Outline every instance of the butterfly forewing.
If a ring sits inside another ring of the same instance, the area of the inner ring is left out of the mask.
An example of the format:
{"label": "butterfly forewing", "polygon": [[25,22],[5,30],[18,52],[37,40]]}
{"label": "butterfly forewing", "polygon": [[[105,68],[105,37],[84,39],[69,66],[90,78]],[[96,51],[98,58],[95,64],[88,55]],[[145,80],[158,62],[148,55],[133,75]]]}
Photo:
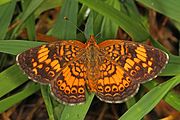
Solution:
{"label": "butterfly forewing", "polygon": [[53,80],[54,77],[57,76],[57,75],[65,65],[73,59],[77,57],[78,54],[80,54],[80,51],[83,49],[84,45],[83,43],[76,41],[58,41],[60,42],[55,42],[50,44],[42,45],[38,47],[30,49],[18,55],[16,59],[22,70],[33,80],[43,83],[48,83]]}

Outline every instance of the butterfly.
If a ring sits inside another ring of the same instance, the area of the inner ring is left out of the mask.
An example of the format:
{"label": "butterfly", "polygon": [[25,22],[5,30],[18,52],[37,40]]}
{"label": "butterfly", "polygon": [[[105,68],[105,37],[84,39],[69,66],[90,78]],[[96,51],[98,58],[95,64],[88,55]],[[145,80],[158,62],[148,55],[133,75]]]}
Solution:
{"label": "butterfly", "polygon": [[24,72],[34,81],[45,85],[49,84],[52,95],[59,101],[64,104],[73,105],[83,103],[86,101],[85,91],[93,92],[99,99],[108,103],[120,103],[125,101],[135,95],[138,91],[140,84],[155,78],[166,65],[169,59],[168,54],[156,48],[144,44],[136,43],[131,41],[117,40],[107,40],[97,45],[95,38],[92,34],[89,39],[85,44],[77,40],[63,40],[47,44],[42,45],[25,51],[17,55],[16,59],[17,63]]}

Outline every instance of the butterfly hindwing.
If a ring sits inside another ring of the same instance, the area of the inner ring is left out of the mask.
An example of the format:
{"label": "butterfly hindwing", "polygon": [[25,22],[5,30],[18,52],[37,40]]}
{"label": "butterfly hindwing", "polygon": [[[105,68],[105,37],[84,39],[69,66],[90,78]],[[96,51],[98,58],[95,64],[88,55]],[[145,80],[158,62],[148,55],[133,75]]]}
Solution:
{"label": "butterfly hindwing", "polygon": [[77,104],[85,102],[85,81],[86,77],[85,76],[86,68],[83,63],[81,59],[80,57],[80,59],[72,62],[65,67],[64,68],[60,73],[57,78],[57,79],[54,80],[51,86],[51,90],[53,95],[57,98],[59,99],[57,100],[66,104],[71,104],[69,105]]}
{"label": "butterfly hindwing", "polygon": [[97,79],[96,88],[96,96],[101,100],[110,103],[120,103],[125,101],[130,98],[136,94],[139,88],[139,84],[135,83],[134,82],[131,77],[129,77],[127,73],[119,66],[115,63],[114,63],[110,60],[107,59],[109,58],[104,58],[103,63],[99,66],[100,70],[100,77],[101,78]]}

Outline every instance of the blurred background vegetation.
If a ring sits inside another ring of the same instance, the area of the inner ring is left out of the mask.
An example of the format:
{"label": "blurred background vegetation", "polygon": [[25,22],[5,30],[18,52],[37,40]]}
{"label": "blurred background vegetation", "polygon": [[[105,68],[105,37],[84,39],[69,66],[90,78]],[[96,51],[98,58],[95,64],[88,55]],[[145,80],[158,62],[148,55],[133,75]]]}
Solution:
{"label": "blurred background vegetation", "polygon": [[[179,43],[180,36],[179,32],[180,28],[180,0],[115,0],[1,0],[0,3],[0,114],[0,119],[5,120],[37,120],[43,120],[47,119],[54,120],[79,120],[83,119],[90,120],[114,120],[118,119],[125,120],[137,120],[141,119],[150,120],[154,119],[173,120],[180,119],[180,93],[179,85],[180,81],[180,61],[179,52],[180,41]],[[95,34],[98,43],[108,39],[115,39],[132,40],[138,42],[143,42],[147,44],[152,45],[167,52],[169,54],[170,58],[168,65],[156,79],[142,85],[137,95],[123,104],[109,104],[102,102],[93,95],[93,93],[87,93],[87,99],[86,103],[82,105],[72,106],[63,105],[59,103],[51,97],[48,86],[44,86],[33,82],[27,78],[15,63],[15,56],[25,50],[42,44],[45,42],[51,42],[60,39],[66,40],[71,39],[75,39],[84,42],[88,39],[91,34]],[[64,16],[69,19],[65,21]],[[81,29],[84,33],[80,32]]]}

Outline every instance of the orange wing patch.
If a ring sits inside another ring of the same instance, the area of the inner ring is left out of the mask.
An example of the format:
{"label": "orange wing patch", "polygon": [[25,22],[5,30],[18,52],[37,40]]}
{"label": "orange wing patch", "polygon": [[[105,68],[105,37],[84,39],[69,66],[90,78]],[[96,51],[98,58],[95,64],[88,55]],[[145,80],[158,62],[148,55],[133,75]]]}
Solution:
{"label": "orange wing patch", "polygon": [[96,93],[97,97],[103,101],[110,103],[120,103],[124,101],[129,97],[132,97],[137,91],[139,87],[139,84],[134,84],[131,78],[127,76],[126,72],[119,66],[118,66],[114,64],[109,60],[105,59],[103,64],[102,62],[101,66],[100,64],[101,79],[100,77],[97,81],[96,89]]}
{"label": "orange wing patch", "polygon": [[65,103],[66,104],[75,104],[85,102],[85,77],[84,75],[86,71],[85,67],[80,60],[76,60],[78,61],[73,62],[64,68],[60,74],[61,75],[58,75],[57,79],[54,79],[54,80],[51,87],[52,94],[61,102]]}

